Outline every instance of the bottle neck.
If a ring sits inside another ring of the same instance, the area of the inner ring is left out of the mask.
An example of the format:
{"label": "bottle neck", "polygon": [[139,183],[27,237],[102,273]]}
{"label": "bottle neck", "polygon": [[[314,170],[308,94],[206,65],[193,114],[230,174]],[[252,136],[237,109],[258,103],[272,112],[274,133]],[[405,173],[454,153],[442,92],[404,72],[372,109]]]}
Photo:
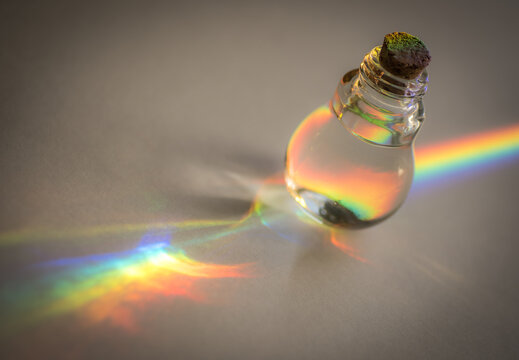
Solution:
{"label": "bottle neck", "polygon": [[[352,70],[343,76],[331,101],[331,106],[338,118],[349,131],[366,141],[385,146],[403,146],[411,144],[425,117],[422,98],[426,91],[428,78],[425,70],[416,79],[408,80],[394,76],[385,70],[379,62],[380,47],[376,47],[366,55],[359,69]],[[355,116],[344,116],[349,112]]]}

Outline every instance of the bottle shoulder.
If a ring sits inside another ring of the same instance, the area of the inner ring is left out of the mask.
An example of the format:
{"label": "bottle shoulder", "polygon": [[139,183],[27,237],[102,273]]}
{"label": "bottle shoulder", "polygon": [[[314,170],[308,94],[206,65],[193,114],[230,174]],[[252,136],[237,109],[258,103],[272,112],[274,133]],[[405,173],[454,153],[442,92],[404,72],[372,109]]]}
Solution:
{"label": "bottle shoulder", "polygon": [[399,101],[390,99],[362,84],[357,74],[349,77],[347,82],[343,81],[348,77],[343,77],[338,85],[329,105],[334,114],[348,131],[370,143],[383,146],[396,147],[411,145],[425,117],[425,112],[422,99]]}

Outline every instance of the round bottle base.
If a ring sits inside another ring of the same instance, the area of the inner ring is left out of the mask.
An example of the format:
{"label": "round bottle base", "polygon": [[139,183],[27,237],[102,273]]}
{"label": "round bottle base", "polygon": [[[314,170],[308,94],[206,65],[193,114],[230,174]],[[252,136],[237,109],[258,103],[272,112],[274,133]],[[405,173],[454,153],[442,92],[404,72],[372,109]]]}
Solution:
{"label": "round bottle base", "polygon": [[330,225],[356,229],[365,228],[377,224],[392,215],[392,213],[384,217],[372,220],[360,220],[353,212],[336,201],[329,198],[321,194],[305,189],[292,189],[289,182],[287,182],[287,188],[296,201],[309,216],[320,223]]}

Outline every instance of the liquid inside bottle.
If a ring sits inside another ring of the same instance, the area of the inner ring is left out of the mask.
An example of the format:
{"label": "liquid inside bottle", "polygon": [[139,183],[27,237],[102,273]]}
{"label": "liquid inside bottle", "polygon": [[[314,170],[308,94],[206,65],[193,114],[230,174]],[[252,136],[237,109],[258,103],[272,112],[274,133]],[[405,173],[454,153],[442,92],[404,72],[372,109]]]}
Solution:
{"label": "liquid inside bottle", "polygon": [[408,81],[393,77],[387,73],[380,76],[376,70],[382,67],[378,61],[380,47],[376,47],[365,59],[359,70],[354,70],[346,74],[341,81],[333,98],[328,105],[321,106],[307,116],[294,132],[287,148],[285,178],[288,190],[300,205],[314,218],[323,223],[358,228],[375,224],[392,215],[404,201],[412,184],[414,168],[413,140],[424,118],[424,112],[421,97],[426,91],[427,76],[425,72],[419,79]]}

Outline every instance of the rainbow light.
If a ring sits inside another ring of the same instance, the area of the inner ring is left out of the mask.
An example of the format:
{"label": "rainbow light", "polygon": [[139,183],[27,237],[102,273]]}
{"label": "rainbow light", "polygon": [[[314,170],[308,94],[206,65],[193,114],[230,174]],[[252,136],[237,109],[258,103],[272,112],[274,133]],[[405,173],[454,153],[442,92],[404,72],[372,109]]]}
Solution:
{"label": "rainbow light", "polygon": [[33,242],[36,238],[41,241],[50,240],[67,240],[71,238],[90,238],[122,234],[126,235],[146,231],[151,229],[155,230],[185,230],[229,226],[236,225],[237,220],[186,220],[182,221],[177,221],[150,223],[124,224],[115,224],[56,230],[54,229],[24,229],[5,232],[0,234],[0,246],[29,242]]}
{"label": "rainbow light", "polygon": [[[212,300],[201,285],[212,279],[252,277],[252,263],[226,265],[205,263],[191,259],[178,246],[186,247],[224,238],[264,225],[276,232],[283,238],[294,240],[270,226],[272,221],[285,221],[287,213],[275,211],[263,202],[268,194],[285,192],[283,176],[277,175],[264,180],[248,212],[238,220],[193,220],[155,224],[127,224],[98,226],[75,229],[52,230],[42,233],[28,230],[2,234],[3,246],[44,240],[48,241],[53,237],[71,242],[78,239],[89,240],[91,236],[102,236],[118,234],[131,234],[143,228],[149,228],[134,249],[111,253],[92,254],[87,256],[63,258],[34,265],[28,269],[34,271],[32,280],[9,284],[1,289],[0,296],[6,316],[3,321],[2,334],[16,334],[21,330],[58,316],[73,315],[86,324],[106,324],[131,332],[139,331],[138,311],[146,308],[155,301],[167,298],[182,298],[190,301],[208,303]],[[176,240],[172,247],[172,235],[187,231],[212,227],[217,229],[204,236],[189,236],[183,241]],[[366,262],[348,242],[332,237],[332,243],[349,256],[359,261]],[[149,231],[151,226],[158,227]]]}
{"label": "rainbow light", "polygon": [[137,247],[129,251],[61,259],[37,265],[40,272],[51,270],[51,275],[38,279],[34,282],[25,284],[22,288],[4,289],[2,297],[7,303],[12,317],[11,322],[7,321],[11,328],[23,326],[54,316],[80,310],[81,317],[89,323],[106,322],[130,331],[139,330],[133,312],[158,297],[181,297],[196,301],[206,301],[207,297],[197,285],[202,279],[235,278],[251,277],[250,264],[224,265],[205,263],[191,259],[181,250],[174,248],[171,244],[171,231],[165,232],[153,232],[145,234]]}
{"label": "rainbow light", "polygon": [[333,229],[330,232],[330,241],[333,245],[346,254],[352,258],[363,263],[369,263],[369,261],[360,255],[358,250],[350,244],[348,242],[347,236],[340,241],[337,237],[337,231]]}
{"label": "rainbow light", "polygon": [[460,138],[454,139],[437,144],[416,148],[416,169],[413,187],[414,190],[447,180],[449,181],[496,167],[516,159],[519,155],[519,123],[505,127],[475,134]]}
{"label": "rainbow light", "polygon": [[[362,122],[356,122],[352,129],[353,133],[370,142],[373,142],[378,144],[391,145],[394,131],[386,127],[386,122],[391,121],[393,117],[387,112],[385,112],[381,109],[375,108],[371,106],[362,106],[362,104],[353,104],[348,110],[368,121]],[[340,118],[342,118],[342,113]]]}
{"label": "rainbow light", "polygon": [[355,128],[354,132],[357,135],[372,142],[379,144],[390,144],[392,139],[393,135],[388,129],[370,124],[366,123],[359,123]]}
{"label": "rainbow light", "polygon": [[[134,333],[139,330],[137,311],[162,298],[183,298],[191,301],[207,303],[211,300],[200,285],[211,279],[252,277],[252,263],[229,265],[210,264],[190,259],[178,245],[185,247],[224,238],[265,225],[283,238],[290,238],[271,227],[270,221],[284,221],[287,214],[271,208],[262,201],[271,193],[285,193],[288,200],[283,177],[279,174],[263,181],[248,212],[238,220],[195,220],[161,223],[157,229],[150,230],[142,236],[139,244],[131,250],[78,257],[63,258],[35,265],[32,270],[37,272],[35,279],[14,284],[3,288],[0,294],[4,310],[8,309],[8,315],[4,322],[3,331],[13,332],[60,315],[73,314],[87,324],[108,324]],[[52,236],[75,243],[74,238],[84,240],[95,235],[131,234],[143,228],[145,224],[121,224],[42,232],[26,230],[21,232],[3,234],[4,246],[28,242],[31,237],[33,241],[48,240]],[[190,237],[172,246],[172,234],[214,226],[217,231],[211,231],[209,235]],[[352,246],[343,240],[339,241],[334,236],[333,243],[346,254],[360,261],[366,262]],[[153,225],[147,224],[148,229]]]}

